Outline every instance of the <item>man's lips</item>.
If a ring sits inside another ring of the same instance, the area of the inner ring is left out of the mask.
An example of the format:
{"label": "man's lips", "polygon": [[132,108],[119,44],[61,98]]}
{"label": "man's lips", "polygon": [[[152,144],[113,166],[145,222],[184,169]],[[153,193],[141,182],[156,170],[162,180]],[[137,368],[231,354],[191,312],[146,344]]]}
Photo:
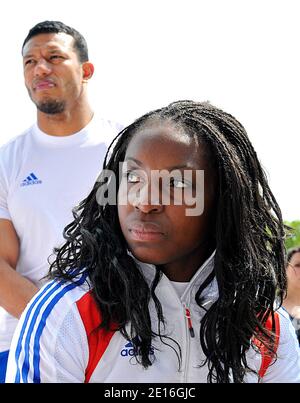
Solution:
{"label": "man's lips", "polygon": [[165,235],[160,226],[154,223],[135,223],[129,227],[129,232],[131,236],[132,239],[136,241],[158,241],[164,239]]}
{"label": "man's lips", "polygon": [[36,91],[46,90],[55,87],[55,83],[49,80],[42,80],[35,83],[34,82],[33,89]]}

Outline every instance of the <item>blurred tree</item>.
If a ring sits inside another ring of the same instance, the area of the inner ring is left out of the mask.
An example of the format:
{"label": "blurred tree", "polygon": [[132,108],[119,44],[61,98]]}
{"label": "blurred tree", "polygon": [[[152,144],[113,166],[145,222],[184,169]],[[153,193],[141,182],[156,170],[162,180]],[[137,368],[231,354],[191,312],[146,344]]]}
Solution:
{"label": "blurred tree", "polygon": [[288,236],[285,242],[286,248],[289,249],[298,246],[300,246],[300,221],[294,221],[290,222],[286,221],[285,224],[292,228],[292,229],[288,235]]}

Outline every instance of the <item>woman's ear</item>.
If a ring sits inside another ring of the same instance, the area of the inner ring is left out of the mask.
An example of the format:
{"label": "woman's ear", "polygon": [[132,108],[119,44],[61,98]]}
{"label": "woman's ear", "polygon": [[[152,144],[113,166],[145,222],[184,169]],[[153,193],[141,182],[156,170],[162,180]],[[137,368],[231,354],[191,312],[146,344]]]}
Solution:
{"label": "woman's ear", "polygon": [[94,65],[92,63],[88,62],[84,62],[82,65],[83,82],[87,82],[93,75],[94,71]]}

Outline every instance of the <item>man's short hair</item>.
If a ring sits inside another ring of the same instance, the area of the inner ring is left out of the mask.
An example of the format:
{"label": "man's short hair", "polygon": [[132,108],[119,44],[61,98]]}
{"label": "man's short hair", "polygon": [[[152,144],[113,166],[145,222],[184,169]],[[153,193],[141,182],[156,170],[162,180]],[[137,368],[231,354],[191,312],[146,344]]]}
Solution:
{"label": "man's short hair", "polygon": [[89,60],[88,55],[88,49],[87,44],[85,39],[78,31],[71,27],[66,25],[59,21],[45,21],[37,24],[32,28],[30,30],[22,45],[22,52],[26,43],[33,37],[39,34],[48,33],[64,33],[69,35],[73,37],[74,41],[74,48],[76,52],[81,63],[85,62]]}

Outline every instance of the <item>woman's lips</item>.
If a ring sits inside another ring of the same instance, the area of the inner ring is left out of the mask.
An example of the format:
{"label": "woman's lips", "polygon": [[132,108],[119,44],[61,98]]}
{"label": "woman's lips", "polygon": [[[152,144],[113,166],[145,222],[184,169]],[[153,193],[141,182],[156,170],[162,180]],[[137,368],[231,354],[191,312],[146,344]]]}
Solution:
{"label": "woman's lips", "polygon": [[136,241],[158,241],[163,239],[164,238],[164,234],[163,232],[157,224],[151,223],[137,223],[131,226],[130,225],[129,232],[130,234],[132,239]]}

